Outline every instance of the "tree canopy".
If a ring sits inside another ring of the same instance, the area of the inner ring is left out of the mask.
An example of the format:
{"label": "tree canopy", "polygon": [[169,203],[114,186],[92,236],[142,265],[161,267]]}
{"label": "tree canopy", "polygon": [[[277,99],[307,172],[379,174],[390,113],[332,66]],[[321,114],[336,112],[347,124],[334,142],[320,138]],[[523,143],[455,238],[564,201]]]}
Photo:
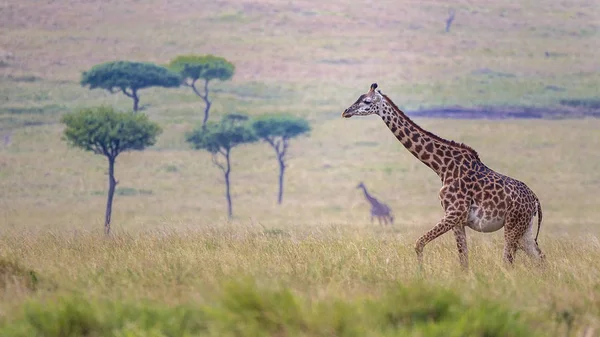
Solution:
{"label": "tree canopy", "polygon": [[203,149],[213,154],[220,153],[224,153],[241,144],[253,142],[258,140],[252,129],[244,123],[236,123],[228,114],[219,122],[208,122],[205,128],[197,128],[187,135],[187,141],[192,144],[194,149]]}
{"label": "tree canopy", "polygon": [[268,143],[275,151],[279,165],[279,182],[278,203],[281,204],[283,196],[284,173],[286,168],[286,157],[289,145],[289,140],[303,134],[308,133],[311,129],[310,125],[307,120],[290,115],[278,114],[272,115],[264,115],[254,119],[252,123],[252,127],[256,135]]}
{"label": "tree canopy", "polygon": [[114,167],[117,156],[124,151],[142,150],[155,144],[157,138],[161,131],[159,125],[149,120],[145,114],[134,114],[116,111],[111,107],[101,106],[94,108],[88,108],[66,114],[62,117],[62,121],[66,126],[64,133],[64,138],[70,145],[98,154],[107,156],[109,164],[108,172],[109,178],[109,187],[105,218],[105,234],[110,234],[110,223],[112,211],[112,203],[117,182],[114,176]]}
{"label": "tree canopy", "polygon": [[82,74],[81,83],[82,86],[87,86],[91,89],[99,88],[107,90],[112,93],[120,92],[133,99],[134,103],[133,110],[138,112],[139,106],[139,99],[138,90],[150,87],[158,86],[163,87],[178,87],[181,83],[181,77],[176,73],[171,71],[165,67],[150,63],[125,61],[114,61],[97,65]]}
{"label": "tree canopy", "polygon": [[252,124],[253,128],[258,136],[266,140],[276,140],[276,138],[285,139],[289,139],[294,138],[302,134],[309,132],[311,129],[310,125],[306,119],[291,115],[281,114],[274,114],[270,115],[266,115],[260,116],[254,119]]}
{"label": "tree canopy", "polygon": [[147,147],[155,144],[157,137],[161,132],[160,126],[149,120],[145,114],[133,114],[115,111],[112,107],[102,106],[94,108],[86,108],[73,113],[64,114],[62,121],[66,126],[64,133],[65,139],[72,145],[94,153],[114,158],[121,152],[135,150],[142,150]]}
{"label": "tree canopy", "polygon": [[186,81],[185,83],[191,86],[198,80],[201,79],[208,81],[215,79],[223,81],[231,79],[235,70],[235,66],[224,58],[222,57],[211,55],[181,55],[172,60],[169,65],[170,69],[180,74],[182,78]]}
{"label": "tree canopy", "polygon": [[[203,126],[207,123],[212,102],[209,98],[209,82],[216,79],[223,81],[231,79],[235,70],[235,66],[224,58],[212,55],[182,55],[177,57],[169,63],[169,68],[180,75],[182,79],[182,84],[191,88],[195,94],[204,100],[205,104],[205,109],[204,113]],[[204,81],[204,87],[202,92],[197,88],[196,83],[199,79]]]}
{"label": "tree canopy", "polygon": [[235,147],[242,144],[254,142],[258,140],[252,129],[248,124],[248,120],[247,116],[237,114],[225,115],[220,122],[209,122],[187,134],[186,139],[195,149],[200,149],[208,151],[212,154],[211,158],[214,165],[218,167],[224,174],[225,184],[226,189],[225,193],[228,209],[228,216],[230,219],[233,215],[230,188],[231,158],[231,150]]}

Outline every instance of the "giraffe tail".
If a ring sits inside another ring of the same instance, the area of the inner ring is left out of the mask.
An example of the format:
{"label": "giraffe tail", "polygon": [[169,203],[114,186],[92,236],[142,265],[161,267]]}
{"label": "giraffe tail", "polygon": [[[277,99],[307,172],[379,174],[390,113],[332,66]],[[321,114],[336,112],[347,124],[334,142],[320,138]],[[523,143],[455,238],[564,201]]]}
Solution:
{"label": "giraffe tail", "polygon": [[535,242],[537,245],[537,241],[541,226],[542,220],[542,210],[540,200],[539,202],[539,198],[537,201],[537,207],[538,225],[537,232],[535,238]]}

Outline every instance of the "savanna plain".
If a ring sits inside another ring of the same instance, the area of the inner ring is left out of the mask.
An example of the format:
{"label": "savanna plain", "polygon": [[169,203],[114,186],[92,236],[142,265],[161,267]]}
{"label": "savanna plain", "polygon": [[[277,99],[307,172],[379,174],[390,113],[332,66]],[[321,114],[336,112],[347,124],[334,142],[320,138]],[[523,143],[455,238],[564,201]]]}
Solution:
{"label": "savanna plain", "polygon": [[[600,336],[600,130],[600,120],[589,116],[600,97],[600,5],[594,1],[456,1],[451,7],[444,1],[175,1],[7,1],[0,3],[0,319],[0,336]],[[180,54],[215,54],[236,64],[233,80],[211,83],[211,121],[229,113],[289,113],[309,120],[311,134],[291,140],[282,205],[277,204],[277,162],[271,148],[258,141],[232,150],[233,220],[227,218],[222,175],[207,152],[192,150],[184,135],[202,120],[204,103],[187,88],[141,90],[142,111],[164,128],[155,145],[143,151],[124,153],[117,158],[116,175],[119,182],[113,208],[113,233],[107,239],[102,232],[107,186],[107,158],[67,146],[63,138],[62,113],[104,104],[127,112],[132,101],[123,95],[80,87],[81,73],[99,63],[116,60],[144,61],[165,64]],[[563,111],[560,118],[456,119],[413,117],[417,124],[441,137],[465,143],[476,149],[485,165],[526,183],[540,199],[545,213],[538,242],[548,260],[541,266],[519,252],[513,267],[503,263],[503,231],[485,234],[468,231],[470,270],[462,272],[451,232],[425,246],[424,267],[418,268],[413,243],[444,215],[438,200],[439,177],[407,152],[377,116],[343,119],[339,115],[374,83],[410,116],[412,110],[452,107]],[[386,226],[370,221],[369,206],[357,186],[361,181],[395,212],[395,224]],[[444,30],[450,7],[457,13],[448,33]]]}

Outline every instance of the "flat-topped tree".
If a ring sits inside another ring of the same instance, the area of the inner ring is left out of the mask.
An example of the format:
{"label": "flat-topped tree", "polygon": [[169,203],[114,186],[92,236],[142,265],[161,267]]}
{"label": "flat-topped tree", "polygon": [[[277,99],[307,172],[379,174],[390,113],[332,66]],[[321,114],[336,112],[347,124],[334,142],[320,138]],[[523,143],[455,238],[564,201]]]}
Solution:
{"label": "flat-topped tree", "polygon": [[[182,84],[191,88],[195,94],[204,100],[205,104],[205,109],[204,113],[203,126],[205,126],[208,120],[210,108],[212,103],[209,98],[209,82],[212,80],[218,80],[225,81],[231,79],[235,70],[235,66],[224,58],[211,55],[182,55],[177,57],[169,63],[169,68],[179,74],[183,80]],[[197,80],[202,80],[204,83],[202,91],[198,90],[197,85]]]}
{"label": "flat-topped tree", "polygon": [[200,149],[208,151],[212,156],[212,162],[216,166],[223,172],[226,189],[225,193],[228,209],[228,217],[232,218],[233,214],[232,209],[232,203],[230,189],[231,157],[231,149],[242,144],[251,143],[259,140],[247,122],[248,118],[244,115],[234,114],[224,116],[220,122],[209,122],[205,125],[195,129],[186,136],[186,140],[192,145],[194,149]]}
{"label": "flat-topped tree", "polygon": [[119,154],[126,151],[142,150],[155,144],[157,136],[162,132],[159,125],[149,120],[145,114],[134,114],[122,112],[117,112],[111,107],[102,106],[94,108],[89,108],[66,114],[62,117],[62,121],[66,126],[64,133],[65,140],[71,145],[107,157],[109,165],[108,169],[109,185],[105,217],[105,235],[110,234],[110,227],[113,198],[117,182],[114,176],[114,168],[116,159]]}
{"label": "flat-topped tree", "polygon": [[139,111],[139,96],[138,91],[142,89],[156,86],[168,88],[173,87],[178,87],[181,83],[181,79],[178,74],[173,72],[166,68],[152,63],[121,61],[115,61],[97,65],[82,74],[81,85],[87,86],[91,89],[99,88],[104,89],[112,93],[120,92],[133,99],[133,112]]}
{"label": "flat-topped tree", "polygon": [[269,144],[275,151],[279,166],[279,179],[278,204],[282,203],[284,179],[284,175],[286,167],[286,157],[289,146],[289,140],[303,134],[308,133],[311,129],[307,120],[290,115],[281,115],[266,115],[258,117],[251,123],[256,135]]}

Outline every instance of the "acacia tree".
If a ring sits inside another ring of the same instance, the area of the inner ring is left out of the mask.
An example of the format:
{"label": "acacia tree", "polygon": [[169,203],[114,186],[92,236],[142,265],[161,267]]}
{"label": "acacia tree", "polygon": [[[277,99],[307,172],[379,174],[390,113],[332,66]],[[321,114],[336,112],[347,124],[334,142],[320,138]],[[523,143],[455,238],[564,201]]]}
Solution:
{"label": "acacia tree", "polygon": [[139,108],[139,96],[138,91],[145,88],[158,86],[167,88],[180,86],[181,80],[179,75],[162,66],[150,63],[123,61],[115,61],[97,65],[82,74],[81,85],[87,86],[91,89],[99,88],[107,90],[111,93],[121,92],[133,100],[133,111],[137,112]]}
{"label": "acacia tree", "polygon": [[219,122],[210,122],[203,126],[194,129],[191,133],[187,134],[186,139],[195,149],[200,149],[208,151],[211,155],[212,162],[216,166],[223,172],[226,190],[225,195],[228,208],[227,207],[228,217],[231,219],[233,215],[232,208],[232,203],[230,191],[231,155],[231,149],[242,144],[254,142],[258,140],[252,129],[247,122],[247,117],[243,115],[227,115]]}
{"label": "acacia tree", "polygon": [[145,114],[134,114],[122,112],[117,112],[111,107],[102,106],[94,108],[89,108],[66,114],[62,117],[62,121],[66,126],[64,133],[64,139],[71,145],[107,157],[108,161],[108,180],[109,184],[105,218],[104,233],[110,235],[110,227],[113,198],[117,182],[114,175],[114,167],[117,156],[122,152],[136,150],[142,150],[155,144],[157,136],[162,132],[159,125],[149,120]]}
{"label": "acacia tree", "polygon": [[[211,55],[180,55],[170,62],[169,68],[178,73],[182,79],[182,84],[191,88],[196,95],[203,99],[205,103],[205,107],[203,123],[203,128],[208,121],[210,108],[212,103],[209,98],[209,81],[217,79],[223,81],[231,79],[235,70],[235,66],[224,58]],[[203,80],[203,93],[198,89],[196,85],[198,80]]]}
{"label": "acacia tree", "polygon": [[286,157],[290,139],[294,138],[311,130],[309,123],[305,119],[289,115],[265,115],[255,119],[251,124],[257,136],[269,144],[275,151],[279,166],[279,179],[278,204],[282,203],[284,179],[284,175],[286,167]]}

